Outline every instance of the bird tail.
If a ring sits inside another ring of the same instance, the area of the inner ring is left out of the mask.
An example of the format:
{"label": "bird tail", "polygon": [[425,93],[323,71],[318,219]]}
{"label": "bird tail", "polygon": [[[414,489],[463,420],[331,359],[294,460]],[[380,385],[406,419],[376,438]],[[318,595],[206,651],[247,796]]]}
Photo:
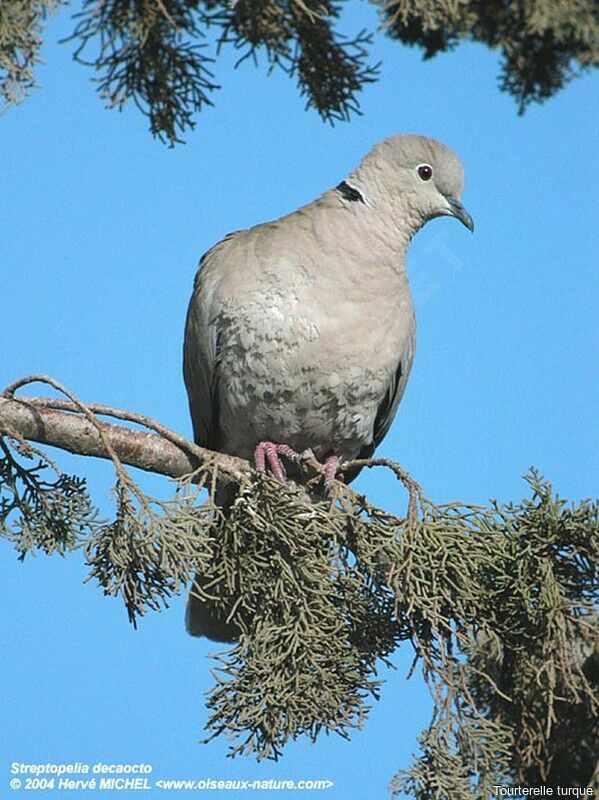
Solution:
{"label": "bird tail", "polygon": [[[201,589],[206,587],[208,580],[205,576],[196,573],[187,601],[185,620],[186,631],[192,636],[197,637],[203,636],[215,642],[233,643],[239,639],[240,631],[237,625],[227,621],[227,609],[213,609],[197,594],[197,589]],[[215,501],[225,514],[233,503],[236,493],[236,488],[228,486],[217,486]]]}
{"label": "bird tail", "polygon": [[202,575],[196,574],[187,602],[185,618],[186,631],[192,636],[198,637],[203,636],[215,642],[233,643],[239,639],[240,631],[236,625],[226,621],[226,611],[221,614],[211,608],[194,593],[194,587],[205,585],[205,579]]}

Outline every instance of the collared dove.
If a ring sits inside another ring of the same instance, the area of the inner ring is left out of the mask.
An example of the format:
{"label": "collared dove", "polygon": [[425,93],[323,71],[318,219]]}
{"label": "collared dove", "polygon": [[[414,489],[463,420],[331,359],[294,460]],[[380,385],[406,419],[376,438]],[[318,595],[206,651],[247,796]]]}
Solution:
{"label": "collared dove", "polygon": [[[372,149],[346,179],[313,202],[280,219],[229,234],[202,257],[187,316],[184,345],[184,374],[196,442],[209,448],[248,459],[254,455],[258,469],[268,463],[279,480],[285,480],[280,458],[310,449],[316,458],[326,462],[326,480],[333,480],[339,462],[370,456],[388,431],[406,386],[414,355],[415,323],[405,263],[408,241],[431,218],[452,215],[473,231],[473,221],[460,202],[464,181],[462,164],[454,152],[438,141],[413,134],[388,137]],[[236,639],[236,629],[213,617],[197,597],[190,596],[186,617],[188,632],[222,642]]]}

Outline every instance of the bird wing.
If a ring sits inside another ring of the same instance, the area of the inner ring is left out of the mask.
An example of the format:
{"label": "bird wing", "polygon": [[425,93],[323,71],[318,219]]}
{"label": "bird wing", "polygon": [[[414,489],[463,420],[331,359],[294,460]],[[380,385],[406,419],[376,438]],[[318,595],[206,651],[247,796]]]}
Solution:
{"label": "bird wing", "polygon": [[199,268],[194,281],[194,288],[188,310],[185,328],[183,354],[183,373],[187,390],[195,442],[213,450],[216,446],[219,414],[218,403],[218,387],[219,333],[218,320],[213,309],[213,298],[218,280],[216,265],[222,245],[235,234],[229,234],[204,254],[200,260]]}
{"label": "bird wing", "polygon": [[364,446],[357,457],[361,459],[370,457],[387,434],[395,416],[406,387],[413,360],[415,347],[415,328],[413,325],[396,368],[378,408],[373,428],[373,439],[371,444]]}
{"label": "bird wing", "polygon": [[391,380],[387,391],[378,409],[374,424],[373,437],[375,448],[379,445],[387,433],[396,414],[398,406],[404,393],[411,368],[414,354],[415,336],[413,329]]}

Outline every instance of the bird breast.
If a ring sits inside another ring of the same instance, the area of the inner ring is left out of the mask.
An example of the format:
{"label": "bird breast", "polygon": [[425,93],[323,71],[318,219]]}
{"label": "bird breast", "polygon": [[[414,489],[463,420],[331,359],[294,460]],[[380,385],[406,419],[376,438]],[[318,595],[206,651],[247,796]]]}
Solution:
{"label": "bird breast", "polygon": [[[363,446],[371,443],[376,413],[404,353],[412,336],[414,320],[404,271],[394,277],[396,291],[390,294],[388,280],[382,281],[375,271],[385,265],[365,264],[360,272],[328,270],[326,263],[316,267],[266,258],[262,263],[278,265],[249,280],[222,280],[216,293],[218,340],[218,393],[220,449],[248,458],[258,441],[267,440],[289,444],[299,452],[310,447],[319,459],[333,451],[344,459],[354,458]],[[409,372],[411,363],[402,368]]]}

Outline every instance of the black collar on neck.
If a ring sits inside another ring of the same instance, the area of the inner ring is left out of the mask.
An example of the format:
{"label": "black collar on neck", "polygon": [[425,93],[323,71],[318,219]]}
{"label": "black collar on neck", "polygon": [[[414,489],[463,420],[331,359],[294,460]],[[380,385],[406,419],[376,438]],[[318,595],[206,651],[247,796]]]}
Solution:
{"label": "black collar on neck", "polygon": [[337,185],[336,190],[340,192],[340,193],[344,199],[353,202],[357,201],[365,203],[364,199],[362,195],[358,190],[351,186],[345,181],[343,181]]}

